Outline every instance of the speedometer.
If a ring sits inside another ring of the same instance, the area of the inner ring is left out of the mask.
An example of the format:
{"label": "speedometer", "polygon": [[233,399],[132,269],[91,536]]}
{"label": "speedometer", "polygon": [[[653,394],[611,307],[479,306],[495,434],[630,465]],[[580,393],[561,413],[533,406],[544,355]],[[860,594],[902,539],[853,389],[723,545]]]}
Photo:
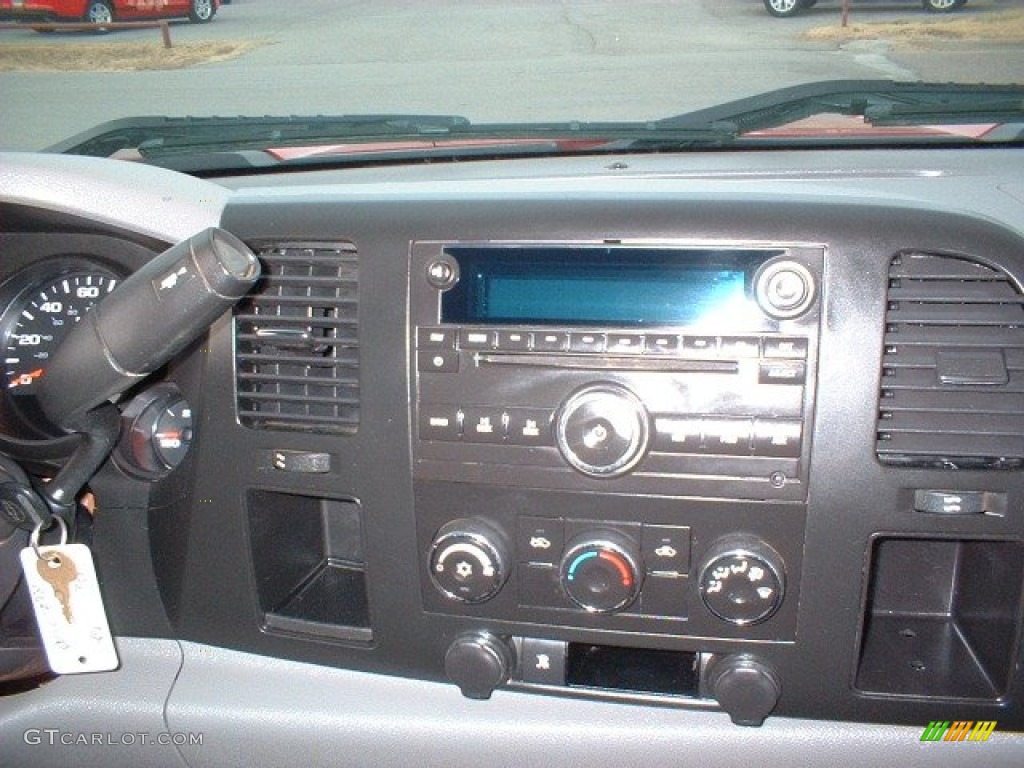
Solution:
{"label": "speedometer", "polygon": [[82,319],[87,311],[119,283],[119,278],[111,272],[95,269],[84,271],[73,271],[29,288],[17,298],[6,315],[3,330],[3,370],[8,394],[17,397],[34,395],[40,381],[45,377],[48,364],[54,351],[70,328]]}

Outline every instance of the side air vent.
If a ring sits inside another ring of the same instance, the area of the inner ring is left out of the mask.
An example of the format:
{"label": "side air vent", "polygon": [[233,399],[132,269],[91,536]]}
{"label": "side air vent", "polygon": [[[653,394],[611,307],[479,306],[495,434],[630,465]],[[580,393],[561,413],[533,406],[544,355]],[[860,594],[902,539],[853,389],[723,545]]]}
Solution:
{"label": "side air vent", "polygon": [[1024,466],[1024,300],[1019,287],[1002,271],[968,259],[911,252],[896,256],[890,264],[885,343],[876,449],[879,461],[892,465],[957,469],[1012,469]]}
{"label": "side air vent", "polygon": [[358,256],[351,244],[290,244],[259,251],[264,276],[252,294],[236,308],[235,317],[236,381],[238,418],[242,424],[250,428],[350,434],[357,432],[359,421]]}

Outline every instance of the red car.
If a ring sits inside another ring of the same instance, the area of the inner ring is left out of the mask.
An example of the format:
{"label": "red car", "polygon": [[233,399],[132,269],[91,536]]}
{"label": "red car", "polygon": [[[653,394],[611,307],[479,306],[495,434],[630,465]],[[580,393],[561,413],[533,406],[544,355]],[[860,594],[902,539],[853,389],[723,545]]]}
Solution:
{"label": "red car", "polygon": [[221,0],[0,0],[0,18],[39,21],[81,21],[99,23],[139,19],[188,17],[192,22],[203,23],[213,20]]}

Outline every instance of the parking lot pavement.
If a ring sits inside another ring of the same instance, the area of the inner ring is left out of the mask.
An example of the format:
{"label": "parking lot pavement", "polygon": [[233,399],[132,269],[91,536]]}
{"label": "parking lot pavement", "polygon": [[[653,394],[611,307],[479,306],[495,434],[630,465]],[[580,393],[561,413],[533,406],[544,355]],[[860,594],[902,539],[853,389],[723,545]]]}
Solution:
{"label": "parking lot pavement", "polygon": [[[971,71],[971,78],[1024,81],[1022,49],[964,48],[951,57],[943,45],[940,57],[923,50],[897,52],[883,44],[846,46],[799,41],[798,32],[814,26],[838,24],[839,0],[824,0],[800,18],[780,20],[768,16],[759,0],[613,0],[577,2],[570,0],[431,0],[242,0],[224,6],[212,24],[173,23],[172,40],[186,42],[245,38],[269,41],[265,46],[234,60],[169,71],[92,73],[0,72],[0,148],[38,149],[109,119],[142,114],[273,114],[417,112],[463,114],[475,121],[652,119],[787,85],[827,78],[963,79],[962,71]],[[0,43],[60,45],[64,40],[100,44],[160,39],[154,30],[126,30],[104,35],[85,33],[37,34],[28,30],[0,31]],[[925,17],[917,2],[856,5],[854,20],[920,20]],[[970,0],[970,13],[985,13],[1007,7],[1008,0]],[[947,61],[962,61],[963,69],[953,78]]]}

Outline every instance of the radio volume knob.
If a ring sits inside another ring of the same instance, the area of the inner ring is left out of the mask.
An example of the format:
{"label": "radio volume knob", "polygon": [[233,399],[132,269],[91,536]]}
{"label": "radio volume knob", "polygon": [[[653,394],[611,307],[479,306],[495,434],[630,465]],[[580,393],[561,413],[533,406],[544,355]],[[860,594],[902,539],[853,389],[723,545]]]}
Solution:
{"label": "radio volume knob", "polygon": [[431,579],[436,588],[451,600],[470,604],[483,602],[496,595],[507,579],[508,547],[505,535],[500,529],[483,519],[471,518],[452,521],[441,528],[436,535],[430,549],[428,560]]}
{"label": "radio volume knob", "polygon": [[609,383],[600,383],[585,387],[571,395],[560,408],[556,423],[556,441],[563,458],[577,470],[591,477],[613,477],[630,471],[642,458],[648,447],[650,426],[647,412],[639,398],[625,387]]}
{"label": "radio volume knob", "polygon": [[812,304],[815,294],[815,282],[812,273],[803,265],[798,262],[787,259],[778,259],[766,263],[759,271],[755,278],[755,292],[757,300],[763,311],[770,316],[777,319],[788,319],[797,317],[805,312]]}

